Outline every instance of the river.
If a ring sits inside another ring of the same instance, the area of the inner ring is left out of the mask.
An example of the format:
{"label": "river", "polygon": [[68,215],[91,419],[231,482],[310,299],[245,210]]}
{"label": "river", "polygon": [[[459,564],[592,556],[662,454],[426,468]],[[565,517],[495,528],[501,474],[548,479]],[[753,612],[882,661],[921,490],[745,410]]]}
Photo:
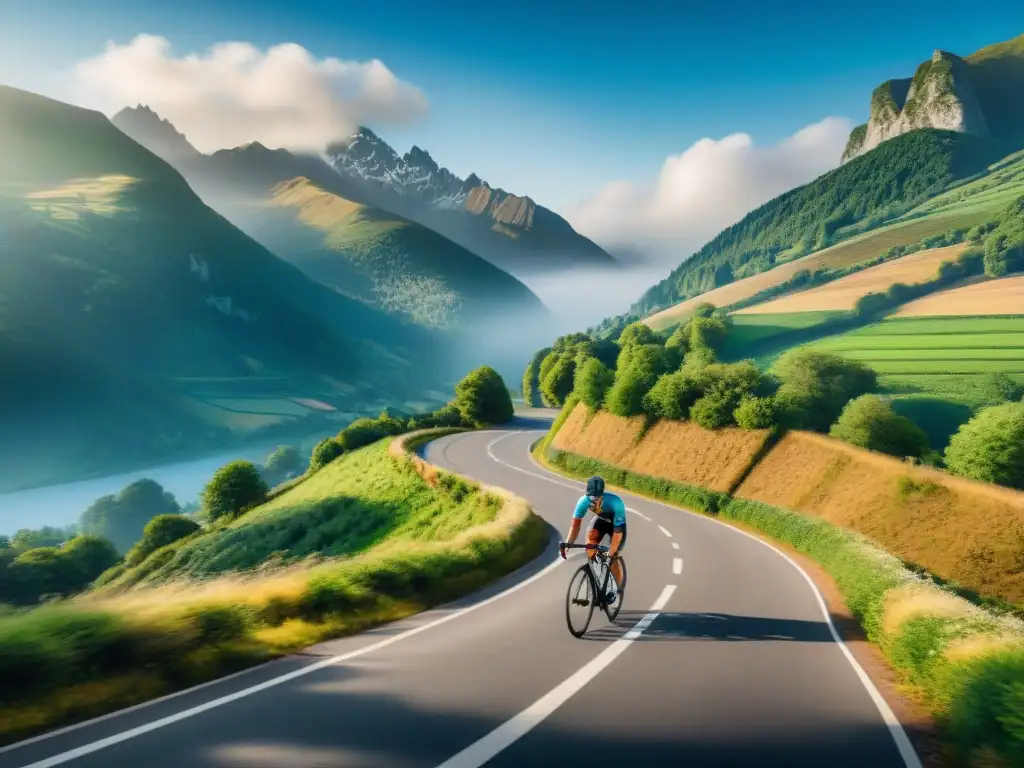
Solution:
{"label": "river", "polygon": [[[45,525],[62,527],[77,522],[80,515],[91,503],[101,496],[117,493],[130,483],[142,478],[152,478],[173,494],[181,505],[194,501],[217,469],[230,461],[242,459],[260,464],[279,443],[297,444],[301,441],[286,439],[276,442],[243,446],[210,456],[99,478],[14,492],[0,495],[0,535],[9,535],[21,528],[38,528]],[[315,439],[301,440],[302,447],[307,451],[311,449]]]}

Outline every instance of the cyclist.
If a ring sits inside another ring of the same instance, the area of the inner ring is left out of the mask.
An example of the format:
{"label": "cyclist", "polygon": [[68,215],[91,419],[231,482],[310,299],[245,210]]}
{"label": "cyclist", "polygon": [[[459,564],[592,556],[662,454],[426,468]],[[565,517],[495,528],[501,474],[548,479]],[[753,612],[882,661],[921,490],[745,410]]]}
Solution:
{"label": "cyclist", "polygon": [[[610,539],[608,554],[610,567],[617,586],[622,583],[622,567],[618,558],[625,544],[627,532],[626,525],[626,508],[621,498],[614,494],[605,492],[605,482],[599,475],[588,479],[585,493],[578,501],[575,507],[566,543],[573,544],[578,536],[582,522],[588,510],[594,512],[595,518],[587,534],[587,543],[591,545],[599,545],[607,534]],[[608,598],[613,605],[617,597],[617,589]],[[566,554],[565,547],[560,547],[560,556],[565,560]],[[587,550],[588,557],[593,558],[596,554],[596,550]]]}

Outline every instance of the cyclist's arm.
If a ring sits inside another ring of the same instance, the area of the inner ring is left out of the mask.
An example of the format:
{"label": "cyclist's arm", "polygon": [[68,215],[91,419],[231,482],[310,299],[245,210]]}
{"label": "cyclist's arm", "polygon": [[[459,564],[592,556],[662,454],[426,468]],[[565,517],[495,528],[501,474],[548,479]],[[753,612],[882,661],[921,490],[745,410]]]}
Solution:
{"label": "cyclist's arm", "polygon": [[590,503],[588,497],[584,496],[579,499],[574,510],[568,535],[565,541],[569,544],[574,544],[581,528],[582,522]]}

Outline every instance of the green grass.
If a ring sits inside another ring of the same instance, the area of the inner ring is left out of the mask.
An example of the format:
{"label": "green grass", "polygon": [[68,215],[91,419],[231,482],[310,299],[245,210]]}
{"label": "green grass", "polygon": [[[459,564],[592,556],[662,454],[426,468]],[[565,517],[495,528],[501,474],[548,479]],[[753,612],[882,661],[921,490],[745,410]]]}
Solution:
{"label": "green grass", "polygon": [[778,336],[794,330],[812,328],[832,318],[843,315],[843,312],[823,311],[770,314],[753,314],[731,315],[733,326],[720,352],[723,359],[729,360],[743,358],[750,347],[763,345]]}
{"label": "green grass", "polygon": [[974,407],[985,404],[977,389],[977,375],[1001,371],[1024,380],[1024,316],[1000,316],[996,317],[955,317],[901,318],[881,321],[852,331],[807,344],[808,348],[835,353],[863,361],[879,372],[881,384],[893,394],[913,394],[950,400]]}
{"label": "green grass", "polygon": [[[149,699],[318,642],[399,618],[461,596],[522,565],[541,553],[548,537],[546,527],[522,499],[499,497],[458,476],[436,470],[437,486],[430,486],[408,456],[387,455],[380,443],[339,460],[254,512],[250,528],[290,519],[322,522],[312,505],[322,509],[345,497],[356,472],[368,477],[368,502],[394,505],[391,531],[360,555],[196,582],[188,580],[115,594],[94,594],[48,607],[0,614],[0,742],[8,742],[47,729]],[[247,544],[267,544],[249,530]],[[219,539],[220,531],[191,540]],[[241,520],[229,530],[242,531],[248,525]],[[159,561],[170,546],[149,556]]]}
{"label": "green grass", "polygon": [[[904,681],[913,685],[932,709],[944,737],[948,760],[954,765],[1021,765],[1024,757],[1024,644],[1024,625],[1014,618],[981,609],[925,575],[911,571],[898,560],[858,534],[836,527],[821,519],[751,501],[741,500],[661,479],[643,476],[562,451],[546,451],[539,443],[536,453],[570,476],[581,477],[594,470],[603,471],[616,485],[749,527],[790,546],[818,562],[835,581],[847,605],[874,644],[880,648]],[[987,755],[990,763],[977,762]]]}
{"label": "green grass", "polygon": [[164,555],[165,563],[147,561],[110,584],[113,589],[132,584],[159,582],[184,577],[202,577],[224,572],[250,569],[274,556],[282,562],[293,562],[314,554],[323,557],[349,555],[366,550],[385,540],[448,540],[466,528],[492,521],[500,506],[494,497],[486,497],[465,486],[453,487],[449,493],[440,493],[425,484],[410,465],[397,466],[385,456],[389,440],[384,440],[346,455],[322,469],[293,490],[248,513],[227,526],[213,530]]}

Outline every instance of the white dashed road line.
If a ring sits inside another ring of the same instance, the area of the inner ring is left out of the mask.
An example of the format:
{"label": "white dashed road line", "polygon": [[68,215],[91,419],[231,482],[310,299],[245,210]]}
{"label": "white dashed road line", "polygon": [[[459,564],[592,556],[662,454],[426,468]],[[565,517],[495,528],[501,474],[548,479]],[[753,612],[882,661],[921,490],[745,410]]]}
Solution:
{"label": "white dashed road line", "polygon": [[657,526],[666,537],[672,538],[672,533],[664,527],[660,525]]}
{"label": "white dashed road line", "polygon": [[671,541],[671,545],[674,550],[679,550],[680,548],[679,544],[678,543],[673,541],[672,543]]}
{"label": "white dashed road line", "polygon": [[441,764],[437,768],[479,768],[533,729],[593,679],[629,647],[630,643],[641,635],[658,616],[676,589],[676,585],[667,585],[648,613],[628,632],[570,677],[530,706],[474,743]]}
{"label": "white dashed road line", "polygon": [[673,574],[678,575],[682,573],[683,566],[683,562],[682,558],[673,558],[673,567],[672,565]]}

